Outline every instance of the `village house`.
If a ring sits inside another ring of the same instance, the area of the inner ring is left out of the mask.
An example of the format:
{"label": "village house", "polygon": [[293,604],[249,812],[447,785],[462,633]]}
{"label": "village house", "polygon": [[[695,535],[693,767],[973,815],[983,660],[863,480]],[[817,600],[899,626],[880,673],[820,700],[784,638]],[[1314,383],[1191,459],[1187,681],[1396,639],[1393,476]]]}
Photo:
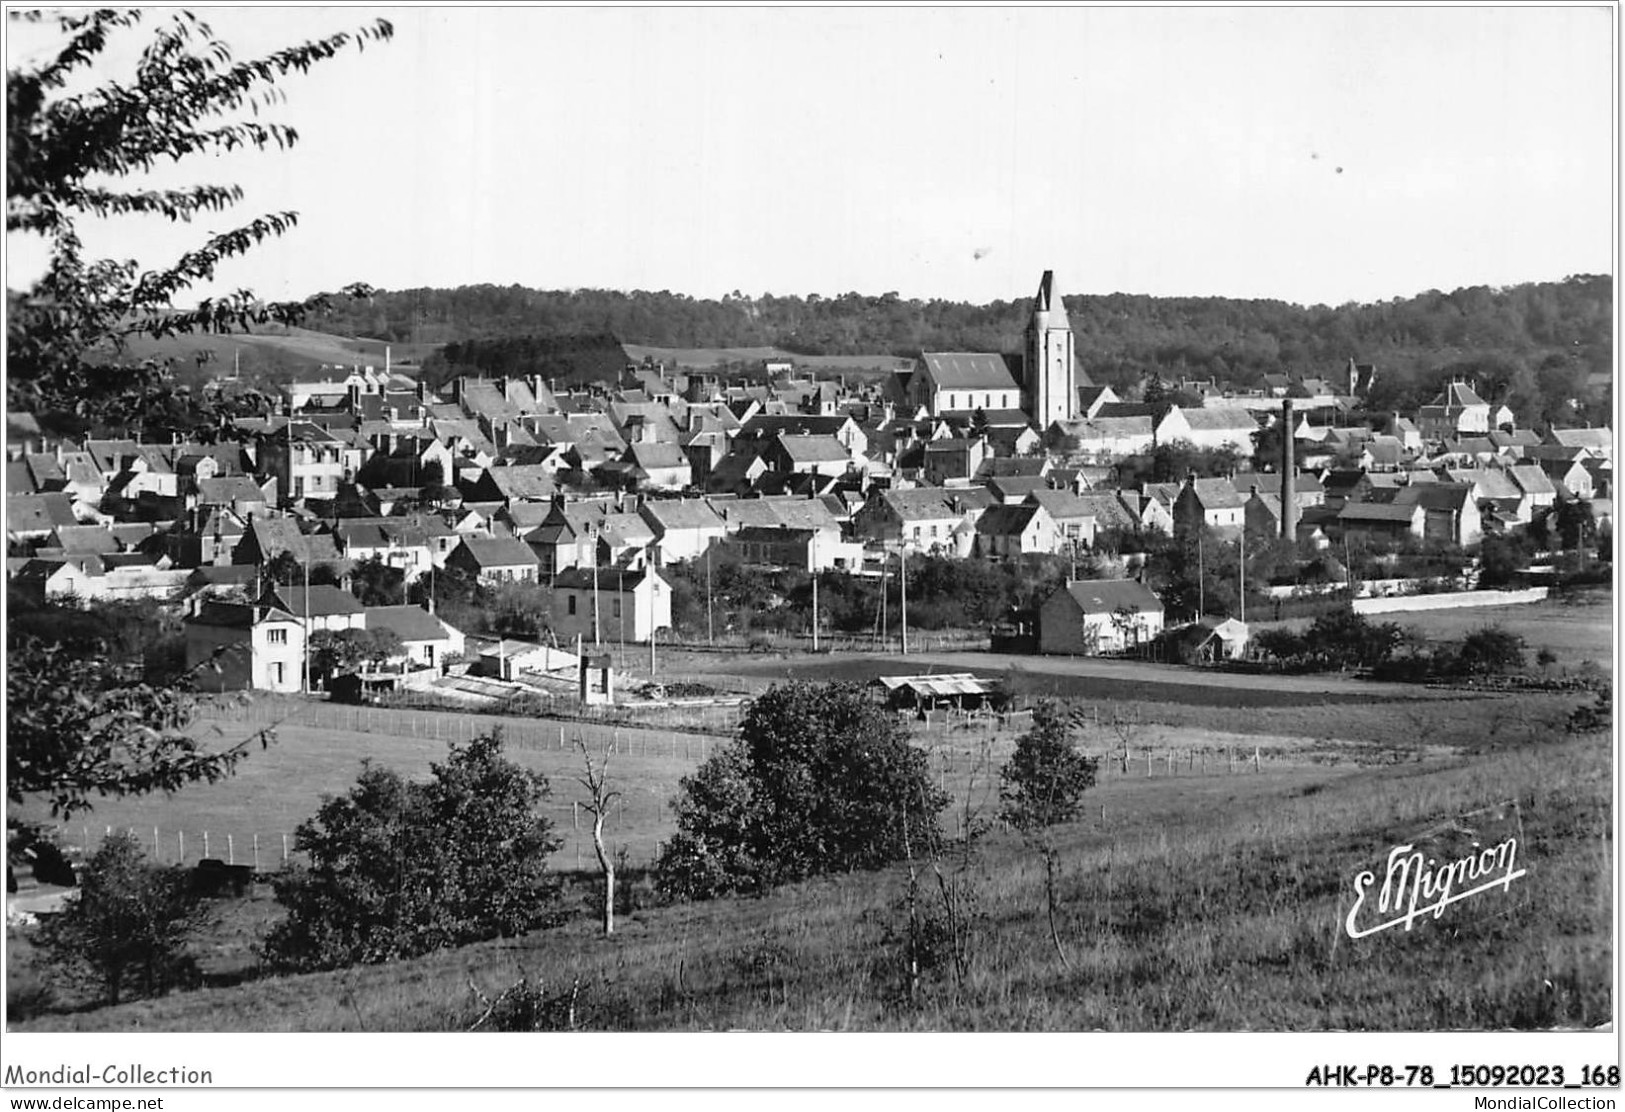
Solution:
{"label": "village house", "polygon": [[653,532],[655,561],[658,566],[686,561],[702,555],[711,544],[721,540],[727,531],[725,523],[706,500],[700,499],[652,499],[644,502],[638,512]]}
{"label": "village house", "polygon": [[880,544],[889,549],[929,550],[935,547],[952,547],[952,540],[961,526],[967,526],[973,535],[975,521],[993,502],[985,488],[948,489],[937,487],[886,491],[869,499],[853,518],[854,536]]}
{"label": "village house", "polygon": [[286,610],[261,605],[200,599],[194,611],[184,618],[187,668],[201,691],[219,691],[250,689],[289,693],[303,690],[306,643],[305,629],[300,619]]}
{"label": "village house", "polygon": [[1047,654],[1091,655],[1125,651],[1152,641],[1164,628],[1164,605],[1150,589],[1136,579],[1069,581],[1049,595],[1039,607],[1037,623],[1038,650]]}
{"label": "village house", "polygon": [[474,576],[480,584],[490,585],[519,581],[535,582],[539,575],[539,560],[531,547],[521,540],[473,535],[464,535],[460,543],[447,558],[446,565]]}
{"label": "village house", "polygon": [[585,643],[647,642],[656,631],[671,626],[671,587],[652,567],[632,571],[575,567],[556,573],[550,587],[549,629],[562,643],[580,636]]}
{"label": "village house", "polygon": [[1244,501],[1237,492],[1235,485],[1228,478],[1209,478],[1201,479],[1190,476],[1179,492],[1173,503],[1173,528],[1176,533],[1205,527],[1224,533],[1238,533],[1244,523]]}
{"label": "village house", "polygon": [[369,630],[388,630],[398,637],[402,646],[398,660],[411,666],[442,669],[449,658],[460,656],[465,652],[465,637],[460,631],[419,606],[402,605],[365,608],[365,628]]}
{"label": "village house", "polygon": [[975,526],[975,554],[985,559],[1002,562],[1028,555],[1055,553],[1061,546],[1060,535],[1054,520],[1042,506],[1037,504],[1001,505],[989,507],[978,519]]}

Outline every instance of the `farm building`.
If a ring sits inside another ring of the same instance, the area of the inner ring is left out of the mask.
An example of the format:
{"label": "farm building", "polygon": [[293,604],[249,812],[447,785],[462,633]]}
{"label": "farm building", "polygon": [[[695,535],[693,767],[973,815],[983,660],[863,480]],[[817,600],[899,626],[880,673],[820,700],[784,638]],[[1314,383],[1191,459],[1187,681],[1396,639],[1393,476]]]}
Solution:
{"label": "farm building", "polygon": [[1085,655],[1122,651],[1151,641],[1164,627],[1164,608],[1156,595],[1139,580],[1126,580],[1080,580],[1066,582],[1039,606],[1037,638],[1039,652]]}
{"label": "farm building", "polygon": [[983,708],[995,695],[995,683],[967,673],[907,676],[882,676],[871,682],[871,686],[883,695],[886,705],[893,710],[930,710],[944,708],[967,710]]}

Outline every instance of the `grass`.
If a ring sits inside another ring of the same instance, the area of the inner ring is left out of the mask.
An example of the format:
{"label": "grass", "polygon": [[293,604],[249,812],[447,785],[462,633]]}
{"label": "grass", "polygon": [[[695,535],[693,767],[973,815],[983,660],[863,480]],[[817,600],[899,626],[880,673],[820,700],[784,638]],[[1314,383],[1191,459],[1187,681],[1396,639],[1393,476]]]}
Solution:
{"label": "grass", "polygon": [[[1610,590],[1579,591],[1538,602],[1490,607],[1451,608],[1428,611],[1407,611],[1370,616],[1372,621],[1395,624],[1414,631],[1430,641],[1458,640],[1486,626],[1497,626],[1525,638],[1531,665],[1535,654],[1544,647],[1553,651],[1558,669],[1576,667],[1589,660],[1607,671],[1612,671],[1612,595]],[[1311,622],[1306,618],[1267,624],[1304,630]]]}
{"label": "grass", "polygon": [[[624,847],[633,863],[647,864],[672,827],[668,805],[680,779],[713,750],[719,739],[572,723],[550,724],[427,712],[401,712],[380,717],[380,725],[394,729],[363,732],[286,723],[276,729],[276,741],[263,751],[255,749],[234,776],[215,784],[192,784],[171,795],[99,800],[91,814],[58,827],[66,846],[94,845],[107,828],[132,829],[150,847],[154,826],[159,828],[160,861],[174,864],[181,846],[176,832],[184,832],[185,860],[194,862],[202,856],[204,831],[209,833],[210,855],[225,858],[230,833],[237,863],[251,863],[255,835],[259,838],[261,867],[275,868],[281,854],[282,837],[317,810],[324,795],[342,794],[355,780],[364,759],[391,767],[410,777],[428,777],[430,763],[444,758],[454,737],[465,738],[505,722],[509,733],[508,755],[520,765],[548,775],[553,791],[544,811],[566,842],[553,859],[554,868],[574,869],[579,849],[585,862],[593,860],[589,829],[574,830],[572,803],[589,798],[575,779],[581,772],[581,757],[572,744],[580,736],[596,751],[617,742],[610,769],[624,795],[605,832],[612,852]],[[219,722],[222,744],[238,739],[256,726],[239,722]],[[560,751],[556,739],[562,726],[567,747]],[[401,728],[406,721],[419,724],[413,733]],[[43,819],[20,807],[19,817]]]}
{"label": "grass", "polygon": [[[594,1029],[1091,1030],[1416,1030],[1592,1026],[1611,1017],[1611,742],[1599,736],[1558,739],[1448,760],[1367,765],[1266,764],[1263,774],[1109,778],[1088,795],[1082,820],[1052,832],[1059,859],[1057,929],[1071,964],[1063,967],[1047,929],[1042,858],[1011,834],[992,835],[964,873],[974,911],[968,974],[958,979],[930,946],[913,992],[905,973],[907,871],[903,868],[809,882],[760,899],[636,909],[624,918],[616,939],[599,938],[586,911],[559,928],[394,965],[248,983],[90,1012],[39,1016],[16,1029],[393,1031],[461,1029],[477,1014],[470,978],[490,997],[524,977],[555,990],[580,982],[579,1022]],[[1357,940],[1338,935],[1354,871],[1379,866],[1390,846],[1439,821],[1510,797],[1521,805],[1530,875],[1511,889],[1454,905],[1442,920]],[[929,913],[934,885],[928,868],[923,908]]]}

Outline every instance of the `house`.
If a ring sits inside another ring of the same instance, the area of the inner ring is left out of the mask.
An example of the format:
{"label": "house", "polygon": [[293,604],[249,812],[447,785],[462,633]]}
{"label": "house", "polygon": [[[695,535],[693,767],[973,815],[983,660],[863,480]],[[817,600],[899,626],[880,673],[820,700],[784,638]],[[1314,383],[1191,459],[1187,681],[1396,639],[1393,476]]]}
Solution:
{"label": "house", "polygon": [[1049,441],[1061,453],[1096,461],[1110,461],[1151,451],[1156,441],[1154,420],[1150,415],[1106,416],[1102,415],[1075,421],[1055,422],[1050,426]]}
{"label": "house", "polygon": [[1163,605],[1151,590],[1136,579],[1069,581],[1049,595],[1039,607],[1037,626],[1039,652],[1084,655],[1124,651],[1152,640],[1164,629]]}
{"label": "house", "polygon": [[671,587],[652,567],[635,570],[575,567],[555,574],[550,589],[550,631],[562,641],[580,636],[584,642],[648,641],[657,630],[671,627]]}
{"label": "house", "polygon": [[1162,445],[1183,441],[1206,450],[1230,449],[1243,458],[1251,458],[1254,451],[1254,436],[1259,430],[1259,424],[1247,410],[1234,407],[1214,407],[1188,408],[1173,404],[1156,427],[1156,444]]}
{"label": "house", "polygon": [[1239,659],[1245,655],[1250,639],[1250,631],[1245,623],[1234,618],[1206,615],[1194,623],[1165,631],[1164,637],[1173,645],[1172,659],[1192,663],[1212,663],[1222,660]]}
{"label": "house", "polygon": [[780,525],[768,526],[743,526],[728,535],[723,543],[724,547],[737,553],[745,563],[790,569],[809,573],[837,569],[849,572],[861,571],[864,553],[862,544],[840,540],[838,529],[833,533],[815,528]]}
{"label": "house", "polygon": [[924,480],[928,485],[941,486],[951,481],[968,481],[992,453],[985,438],[969,438],[949,437],[930,441],[924,447]]}
{"label": "house", "polygon": [[937,487],[923,487],[914,489],[885,491],[869,499],[853,518],[854,535],[892,548],[905,547],[912,550],[953,549],[952,540],[961,526],[968,526],[967,535],[973,535],[974,522],[993,502],[985,488],[948,489]]}
{"label": "house", "polygon": [[493,584],[515,581],[537,581],[539,574],[539,559],[529,545],[519,539],[486,537],[475,535],[464,535],[460,543],[447,558],[446,567],[461,570],[472,575],[482,584]]}
{"label": "house", "polygon": [[847,474],[853,467],[854,459],[850,451],[832,436],[781,434],[766,442],[761,449],[762,458],[770,470],[785,473],[807,473],[838,478]]}
{"label": "house", "polygon": [[540,567],[539,574],[544,580],[567,568],[595,565],[621,567],[641,566],[647,559],[657,536],[640,514],[621,509],[615,502],[604,500],[566,502],[561,497],[554,500],[541,524],[525,533],[523,538],[537,555]]}
{"label": "house", "polygon": [[1042,506],[1037,504],[1001,505],[989,507],[976,521],[974,547],[976,555],[995,561],[1009,561],[1024,555],[1053,553],[1061,547],[1059,531],[1054,520]]}
{"label": "house", "polygon": [[193,612],[184,618],[187,668],[201,691],[219,691],[249,689],[296,693],[303,689],[306,642],[305,629],[300,619],[288,611],[261,605],[200,599]]}
{"label": "house", "polygon": [[726,523],[705,499],[652,499],[644,502],[638,512],[654,534],[654,553],[657,566],[693,559],[703,554],[713,543],[721,540],[727,531]]}
{"label": "house", "polygon": [[683,490],[693,483],[693,471],[689,456],[679,444],[663,442],[634,442],[627,449],[624,461],[631,465],[630,477],[639,488],[651,490]]}
{"label": "house", "polygon": [[404,606],[370,607],[365,609],[365,628],[372,630],[390,630],[401,640],[403,660],[412,665],[441,669],[449,658],[463,655],[466,640],[461,632],[419,606]]}
{"label": "house", "polygon": [[366,629],[365,609],[349,591],[330,585],[317,585],[309,587],[272,585],[258,599],[259,606],[285,611],[298,617],[306,624],[307,633],[313,634],[319,631],[337,632],[348,629]]}
{"label": "house", "polygon": [[1379,538],[1391,541],[1401,539],[1407,535],[1419,538],[1424,534],[1426,513],[1422,506],[1412,503],[1350,501],[1337,510],[1336,520],[1345,537]]}
{"label": "house", "polygon": [[1189,476],[1173,502],[1173,527],[1176,532],[1197,529],[1204,527],[1223,532],[1239,532],[1243,525],[1244,515],[1244,501],[1228,478],[1197,478],[1193,476]]}
{"label": "house", "polygon": [[1612,460],[1612,430],[1606,427],[1565,429],[1551,429],[1548,434],[1547,443],[1568,448],[1585,448],[1595,457]]}
{"label": "house", "polygon": [[342,484],[352,482],[373,449],[363,441],[358,444],[328,428],[307,420],[294,420],[261,441],[258,459],[257,477],[263,481],[276,479],[279,491],[285,484],[290,496],[295,502],[308,497],[331,498],[338,493]]}
{"label": "house", "polygon": [[1394,492],[1394,502],[1401,505],[1416,505],[1424,511],[1422,539],[1454,544],[1466,548],[1477,544],[1483,536],[1481,515],[1472,486],[1464,483],[1413,483]]}
{"label": "house", "polygon": [[1491,429],[1490,406],[1466,384],[1458,381],[1451,383],[1432,403],[1422,406],[1418,415],[1417,424],[1424,441],[1437,442],[1467,434],[1485,434]]}

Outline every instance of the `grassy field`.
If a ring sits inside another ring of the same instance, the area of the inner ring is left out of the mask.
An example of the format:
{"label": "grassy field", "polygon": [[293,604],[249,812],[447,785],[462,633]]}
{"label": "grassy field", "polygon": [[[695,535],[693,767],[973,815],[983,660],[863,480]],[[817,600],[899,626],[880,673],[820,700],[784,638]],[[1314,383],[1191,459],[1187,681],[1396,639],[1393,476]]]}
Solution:
{"label": "grassy field", "polygon": [[[1503,606],[1455,608],[1429,611],[1407,611],[1372,616],[1373,621],[1392,623],[1411,630],[1432,641],[1459,640],[1474,631],[1495,625],[1524,638],[1531,658],[1542,648],[1550,649],[1557,659],[1556,668],[1574,668],[1589,660],[1607,672],[1613,669],[1613,608],[1611,592],[1605,589],[1579,592],[1538,602]],[[1275,626],[1302,629],[1311,624],[1308,618],[1273,623],[1260,623],[1257,628]]]}
{"label": "grassy field", "polygon": [[[1046,918],[1044,870],[1039,854],[1007,834],[986,839],[963,869],[957,857],[940,862],[970,911],[957,973],[940,935],[915,952],[926,957],[916,979],[906,972],[909,876],[906,868],[809,882],[762,899],[634,909],[613,941],[599,938],[586,915],[558,929],[388,966],[274,979],[74,1014],[47,1014],[15,1029],[392,1031],[461,1029],[476,1015],[469,979],[491,994],[527,976],[555,989],[580,979],[579,1023],[594,1029],[999,1030],[1429,1030],[1591,1026],[1609,1020],[1612,890],[1609,738],[1598,734],[1463,760],[1377,767],[1281,765],[1254,775],[1109,780],[1089,798],[1107,807],[1053,833],[1058,856],[1056,944]],[[1379,866],[1389,847],[1441,821],[1510,798],[1520,806],[1527,878],[1449,908],[1443,919],[1354,941],[1340,933],[1354,872]],[[921,862],[927,883],[915,907],[929,922],[936,896],[929,862]]]}
{"label": "grassy field", "polygon": [[668,348],[631,344],[623,344],[628,356],[635,361],[652,358],[681,367],[704,370],[721,363],[736,362],[758,362],[766,360],[791,360],[799,367],[831,372],[906,369],[912,365],[912,360],[884,354],[862,354],[817,356],[799,355],[774,347],[708,348]]}

